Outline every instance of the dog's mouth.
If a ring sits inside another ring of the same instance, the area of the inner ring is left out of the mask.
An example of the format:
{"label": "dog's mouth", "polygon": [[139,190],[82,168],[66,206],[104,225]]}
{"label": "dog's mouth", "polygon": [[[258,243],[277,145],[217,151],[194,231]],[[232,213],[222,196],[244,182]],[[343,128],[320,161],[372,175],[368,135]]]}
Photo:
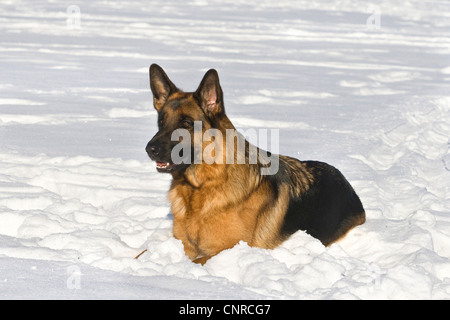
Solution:
{"label": "dog's mouth", "polygon": [[175,169],[177,165],[171,162],[160,161],[156,161],[156,168],[158,172],[166,173],[171,172]]}

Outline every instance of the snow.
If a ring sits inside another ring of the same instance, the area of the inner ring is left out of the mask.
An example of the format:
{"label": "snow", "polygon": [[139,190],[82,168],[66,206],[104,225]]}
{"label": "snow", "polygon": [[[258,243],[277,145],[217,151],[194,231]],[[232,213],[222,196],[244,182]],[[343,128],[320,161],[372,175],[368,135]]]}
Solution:
{"label": "snow", "polygon": [[[72,2],[10,0],[0,3],[0,267],[0,299],[32,298],[37,299],[450,299],[450,79],[450,3],[446,1],[377,1],[376,5],[354,0],[335,1],[174,1],[77,1],[79,15]],[[181,242],[173,238],[170,205],[166,197],[171,177],[158,173],[143,149],[157,129],[148,78],[149,64],[159,63],[176,85],[188,91],[195,90],[205,71],[212,67],[219,71],[228,116],[240,128],[280,129],[279,152],[293,157],[325,161],[341,169],[359,194],[367,213],[367,222],[351,231],[344,239],[328,248],[300,230],[276,250],[250,248],[244,241],[212,258],[203,266],[194,264],[185,256]],[[133,257],[148,249],[138,260]]]}

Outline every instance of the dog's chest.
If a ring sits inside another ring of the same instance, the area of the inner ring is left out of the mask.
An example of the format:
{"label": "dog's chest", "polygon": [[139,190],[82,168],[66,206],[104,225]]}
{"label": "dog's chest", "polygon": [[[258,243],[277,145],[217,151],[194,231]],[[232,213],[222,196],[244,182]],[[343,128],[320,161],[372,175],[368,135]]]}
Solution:
{"label": "dog's chest", "polygon": [[173,233],[175,237],[183,242],[187,254],[192,257],[203,255],[215,254],[220,251],[232,247],[241,240],[250,241],[251,237],[247,223],[235,208],[230,208],[226,209],[216,204],[222,201],[211,194],[208,196],[198,190],[181,187],[175,187],[169,193],[169,198],[171,202],[174,219]]}

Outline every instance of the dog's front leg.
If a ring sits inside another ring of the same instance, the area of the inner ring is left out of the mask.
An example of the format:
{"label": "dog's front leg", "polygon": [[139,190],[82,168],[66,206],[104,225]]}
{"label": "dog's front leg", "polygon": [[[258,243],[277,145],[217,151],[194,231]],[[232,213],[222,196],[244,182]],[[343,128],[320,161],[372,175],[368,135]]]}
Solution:
{"label": "dog's front leg", "polygon": [[194,262],[194,263],[203,265],[213,256],[204,256],[199,258],[198,258],[192,261]]}

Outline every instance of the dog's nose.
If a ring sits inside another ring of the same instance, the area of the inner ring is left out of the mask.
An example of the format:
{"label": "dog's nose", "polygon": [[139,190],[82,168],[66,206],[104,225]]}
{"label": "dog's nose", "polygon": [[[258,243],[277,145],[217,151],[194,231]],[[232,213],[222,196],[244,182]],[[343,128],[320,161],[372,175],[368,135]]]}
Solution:
{"label": "dog's nose", "polygon": [[150,157],[150,158],[154,158],[158,156],[160,151],[159,147],[156,145],[149,143],[148,144],[145,149],[147,153]]}

